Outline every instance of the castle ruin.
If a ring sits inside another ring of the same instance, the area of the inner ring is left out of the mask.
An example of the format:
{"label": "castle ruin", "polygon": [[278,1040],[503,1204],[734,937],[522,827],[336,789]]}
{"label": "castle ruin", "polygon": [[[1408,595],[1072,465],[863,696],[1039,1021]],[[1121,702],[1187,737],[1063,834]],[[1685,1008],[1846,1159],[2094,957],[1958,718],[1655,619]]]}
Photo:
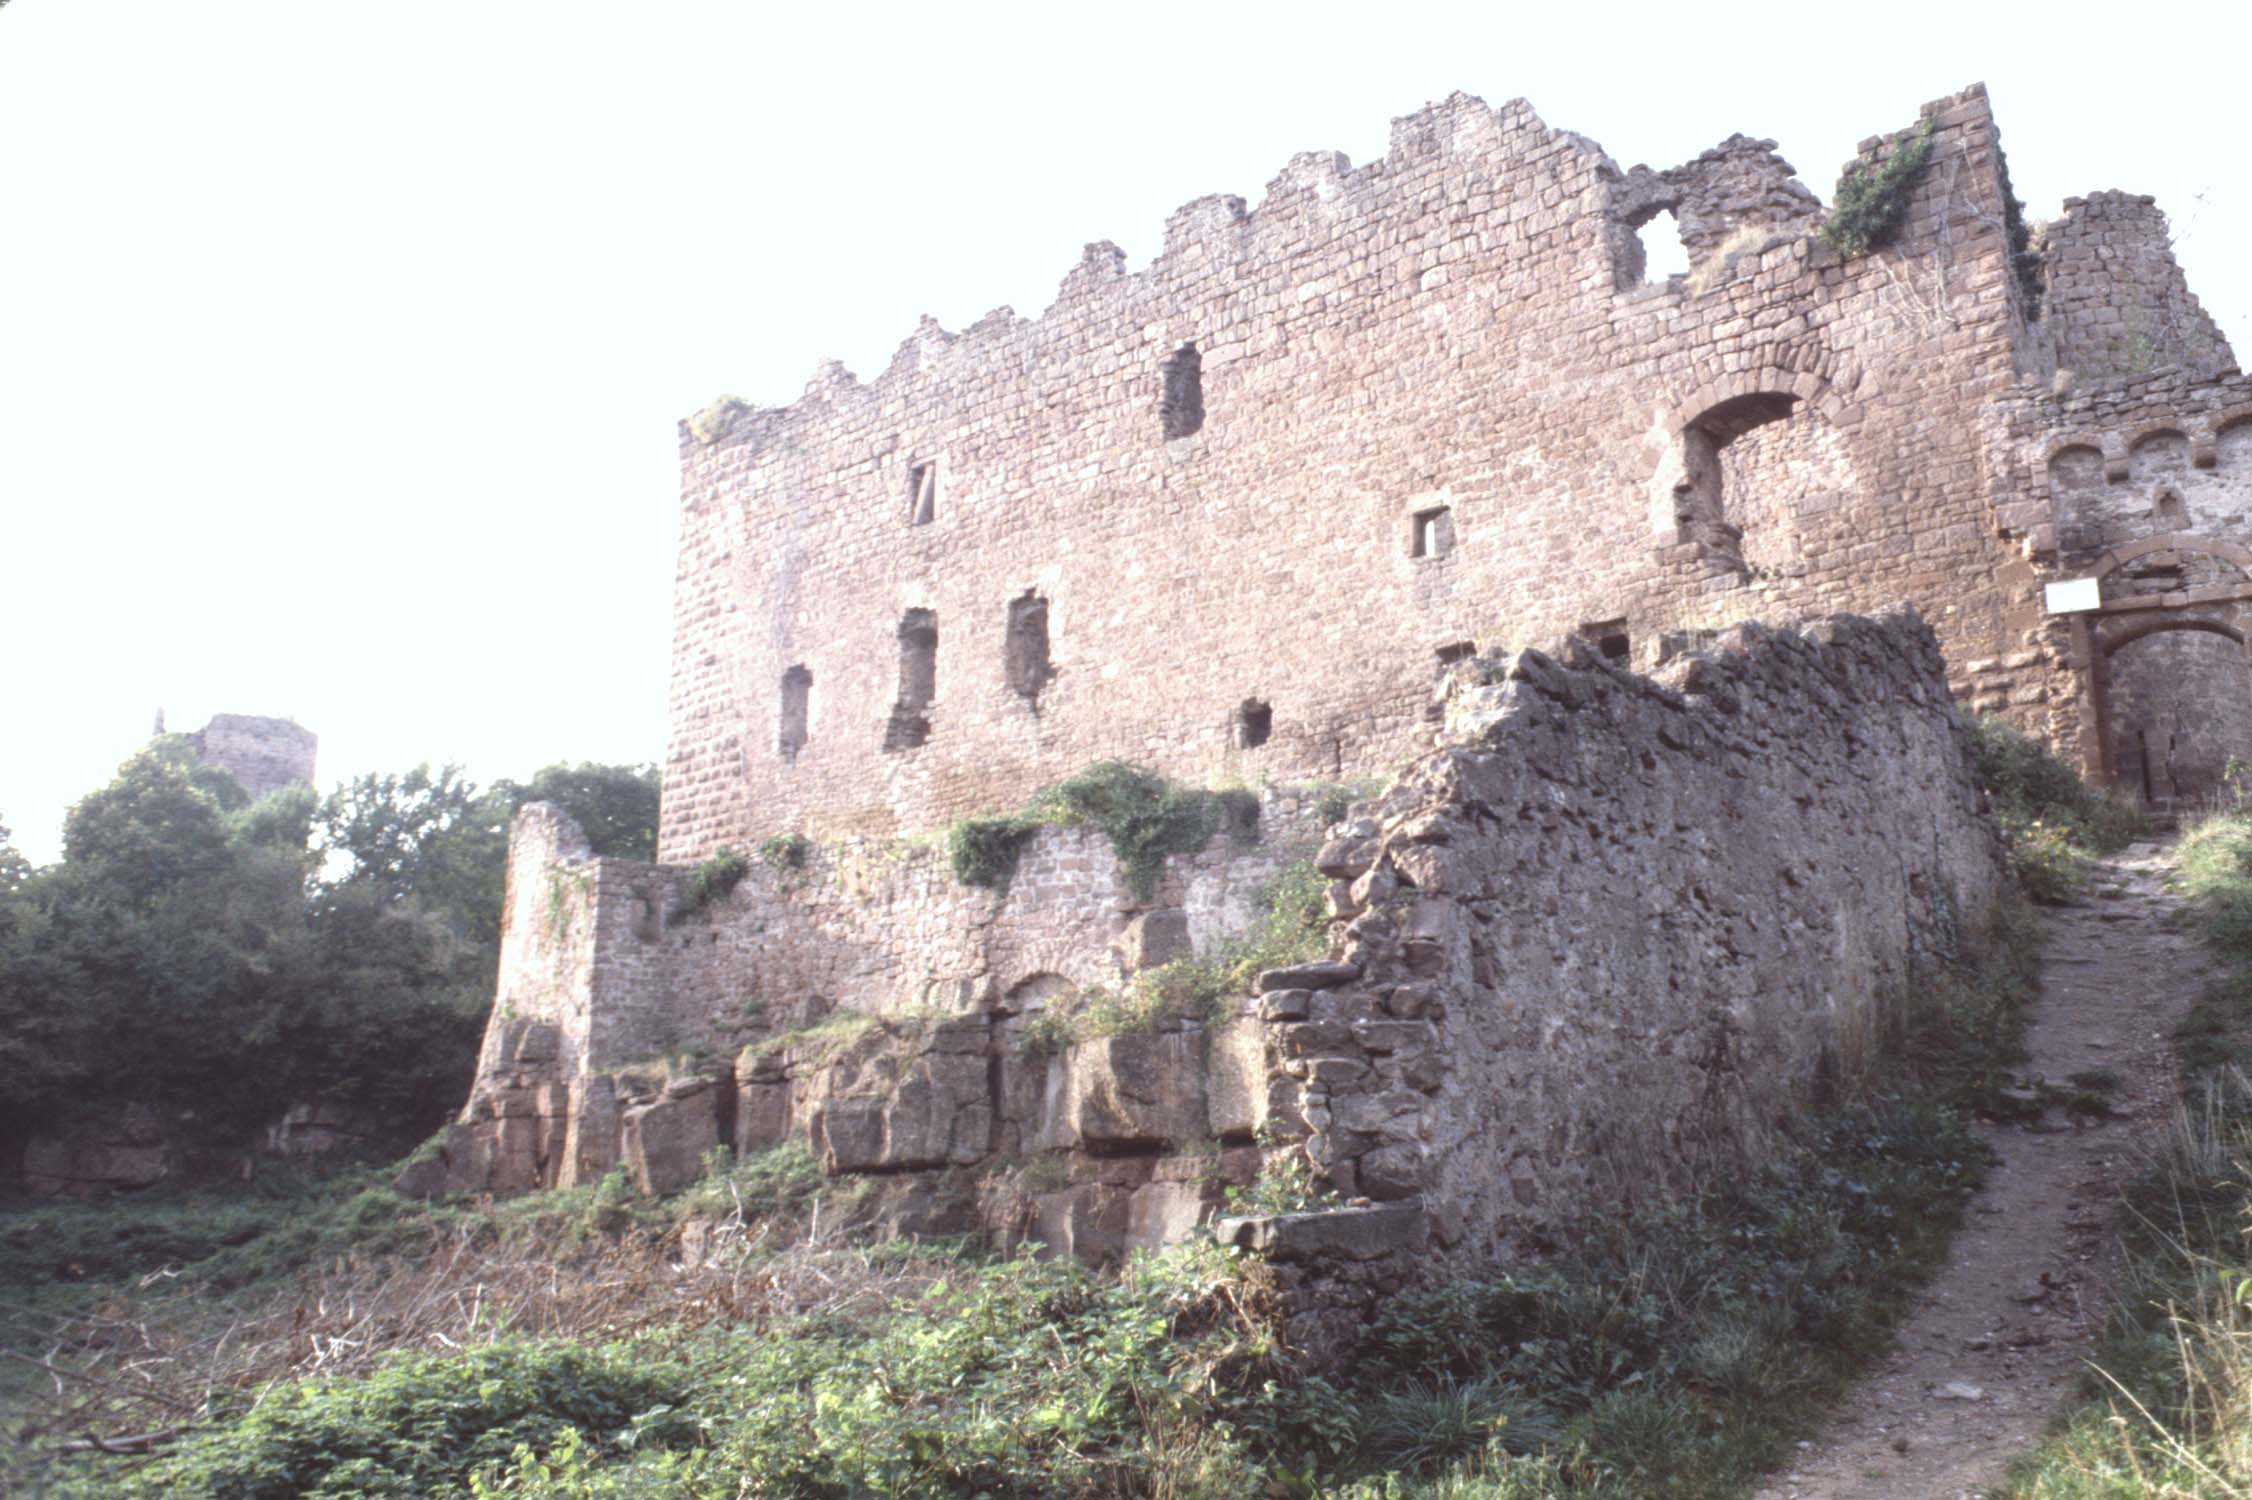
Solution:
{"label": "castle ruin", "polygon": [[180,743],[205,765],[230,774],[253,801],[293,786],[313,790],[318,736],[287,718],[221,713],[213,715],[203,728],[179,736]]}
{"label": "castle ruin", "polygon": [[[598,859],[552,809],[526,809],[513,839],[501,983],[474,1098],[420,1185],[513,1191],[630,1168],[648,1188],[676,1185],[711,1146],[804,1141],[833,1173],[882,1180],[895,1224],[1026,1235],[1096,1256],[1182,1236],[1283,1158],[1309,1165],[1348,1207],[1245,1221],[1226,1232],[1302,1273],[1310,1328],[1435,1259],[1489,1256],[1586,1200],[1718,1155],[1753,1153],[1787,1113],[1856,1078],[1897,1039],[1902,993],[1984,931],[2007,877],[1953,705],[2000,711],[2156,805],[2194,802],[2252,745],[2251,601],[2252,385],[2186,288],[2149,200],[2095,193],[2035,234],[2022,225],[1982,87],[1859,147],[1857,169],[1899,182],[1898,222],[1850,255],[1821,234],[1829,212],[1768,143],[1737,136],[1679,168],[1622,170],[1586,139],[1460,94],[1397,122],[1387,156],[1357,169],[1333,152],[1293,158],[1256,209],[1216,196],[1181,208],[1148,270],[1093,244],[1039,319],[999,310],[957,335],[926,322],[871,383],[826,364],[796,404],[762,412],[724,401],[685,424],[670,735],[658,864]],[[1138,893],[1092,828],[1042,828],[999,890],[960,884],[930,833],[1108,759],[1259,795],[1258,838],[1214,841]],[[1225,1012],[1042,1046],[1041,1013],[1243,931],[1261,882],[1308,854],[1328,881],[1328,957],[1264,974]],[[711,901],[696,864],[788,833],[811,843]],[[1641,238],[1672,225],[1694,269],[1648,280]],[[1390,787],[1334,821],[1314,784],[1382,778]]]}

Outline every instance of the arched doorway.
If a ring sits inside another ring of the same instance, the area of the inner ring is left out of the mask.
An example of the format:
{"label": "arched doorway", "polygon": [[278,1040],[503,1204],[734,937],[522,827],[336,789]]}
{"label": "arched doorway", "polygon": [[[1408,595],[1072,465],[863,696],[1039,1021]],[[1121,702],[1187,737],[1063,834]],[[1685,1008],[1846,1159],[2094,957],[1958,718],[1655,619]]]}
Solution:
{"label": "arched doorway", "polygon": [[1861,487],[1848,436],[1833,420],[1832,402],[1817,383],[1733,391],[1707,389],[1679,431],[1675,462],[1660,469],[1660,480],[1670,489],[1670,505],[1658,528],[1662,538],[1695,544],[1709,573],[1734,575],[1738,581],[1791,578],[1806,572],[1809,534],[1822,530]]}
{"label": "arched doorway", "polygon": [[2124,630],[2104,645],[2106,741],[2115,782],[2156,809],[2173,810],[2205,805],[2223,790],[2230,761],[2252,764],[2252,666],[2242,634],[2234,626],[2197,617],[2147,621],[2147,628]]}

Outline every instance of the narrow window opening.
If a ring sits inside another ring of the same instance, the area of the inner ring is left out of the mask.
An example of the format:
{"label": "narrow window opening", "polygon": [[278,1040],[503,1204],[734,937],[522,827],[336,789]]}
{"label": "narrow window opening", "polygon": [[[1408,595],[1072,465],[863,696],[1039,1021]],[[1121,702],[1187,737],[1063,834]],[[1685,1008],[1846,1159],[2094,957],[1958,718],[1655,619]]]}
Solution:
{"label": "narrow window opening", "polygon": [[1167,441],[1190,436],[1202,429],[1205,413],[1201,381],[1201,357],[1194,344],[1186,344],[1168,358],[1162,368],[1160,415],[1163,434]]}
{"label": "narrow window opening", "polygon": [[2170,529],[2179,530],[2187,529],[2187,516],[2185,504],[2177,492],[2169,490],[2160,494],[2154,508],[2154,517]]}
{"label": "narrow window opening", "polygon": [[810,670],[801,665],[794,665],[784,673],[781,682],[781,698],[778,739],[779,753],[784,761],[793,762],[809,740],[810,696],[813,680]]}
{"label": "narrow window opening", "polygon": [[935,498],[937,466],[933,461],[910,462],[907,469],[908,483],[908,512],[911,525],[927,525],[935,519]]}
{"label": "narrow window opening", "polygon": [[1623,664],[1631,658],[1631,637],[1624,617],[1614,619],[1585,623],[1580,628],[1579,634],[1592,643],[1603,658]]}
{"label": "narrow window opening", "polygon": [[1412,519],[1411,536],[1411,556],[1420,559],[1431,559],[1445,556],[1453,550],[1456,538],[1454,525],[1449,507],[1435,507],[1415,512]]}
{"label": "narrow window opening", "polygon": [[1677,219],[1672,209],[1663,209],[1635,228],[1643,253],[1643,284],[1663,283],[1675,276],[1687,275],[1690,270],[1688,251],[1680,233]]}
{"label": "narrow window opening", "polygon": [[1249,698],[1241,704],[1235,716],[1235,741],[1239,749],[1256,749],[1268,742],[1272,732],[1272,710],[1268,702]]}
{"label": "narrow window opening", "polygon": [[908,610],[899,629],[900,652],[899,685],[882,746],[888,752],[917,748],[927,742],[930,732],[928,711],[935,698],[935,667],[938,638],[935,612],[923,609]]}
{"label": "narrow window opening", "polygon": [[1031,591],[1010,602],[1005,643],[1005,674],[1009,685],[1037,714],[1039,695],[1054,673],[1050,657],[1047,601]]}
{"label": "narrow window opening", "polygon": [[1464,640],[1437,647],[1435,653],[1441,669],[1476,656],[1476,642]]}

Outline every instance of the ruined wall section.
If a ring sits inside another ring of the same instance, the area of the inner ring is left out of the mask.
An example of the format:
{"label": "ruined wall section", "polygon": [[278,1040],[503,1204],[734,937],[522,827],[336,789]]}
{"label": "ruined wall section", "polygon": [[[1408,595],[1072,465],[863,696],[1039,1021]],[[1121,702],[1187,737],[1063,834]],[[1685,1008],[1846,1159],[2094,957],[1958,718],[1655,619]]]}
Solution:
{"label": "ruined wall section", "polygon": [[2172,250],[2167,219],[2151,196],[2109,191],[2065,200],[2063,215],[2040,231],[2036,246],[2043,260],[2046,289],[2044,321],[2058,370],[2083,383],[2110,383],[2175,368],[2193,379],[2211,378],[2237,366],[2225,336],[2190,291]]}
{"label": "ruined wall section", "polygon": [[[2027,601],[2003,655],[1958,664],[1969,707],[2010,714],[2080,764],[2087,777],[2144,790],[2140,771],[2115,756],[2133,702],[2241,695],[2243,688],[2231,673],[2162,674],[2113,702],[2109,667],[2141,656],[2133,644],[2145,634],[2178,630],[2213,632],[2241,648],[2252,623],[2252,380],[2233,372],[2203,379],[2176,367],[2136,377],[2021,393],[1992,410],[1989,446],[2004,471],[1997,492],[2017,496],[1997,509],[1996,530],[2019,554],[2006,577]],[[2043,584],[2094,578],[2100,607],[2086,614],[2048,614],[2041,606]],[[2252,747],[2218,728],[2200,739],[2228,742],[2215,753],[2193,748],[2192,759],[2223,762],[2233,752],[2252,760]],[[2223,666],[2209,649],[2152,652],[2148,660]],[[2225,705],[2213,724],[2226,727],[2242,715]]]}
{"label": "ruined wall section", "polygon": [[[592,857],[571,820],[548,804],[530,804],[513,824],[500,986],[472,1094],[441,1158],[410,1183],[415,1190],[517,1191],[590,1182],[623,1162],[653,1191],[686,1182],[716,1144],[752,1152],[792,1138],[807,1143],[837,1172],[897,1172],[956,1167],[1039,1140],[1074,1151],[1085,1133],[1069,1122],[1103,1103],[1078,1097],[1051,1057],[1025,1058],[1025,1032],[1055,997],[1120,987],[1132,974],[1195,953],[1210,953],[1259,918],[1258,896],[1283,865],[1310,852],[1318,837],[1309,799],[1280,790],[1263,799],[1258,831],[1219,832],[1201,853],[1175,856],[1146,900],[1125,885],[1107,837],[1092,827],[1045,827],[1032,838],[1005,890],[966,886],[954,877],[944,843],[848,839],[809,849],[802,865],[754,860],[731,891],[700,904],[695,868]],[[1202,1100],[1194,1070],[1177,1085]]]}
{"label": "ruined wall section", "polygon": [[182,737],[205,764],[230,773],[254,801],[294,785],[313,789],[318,736],[287,718],[217,713],[201,729]]}
{"label": "ruined wall section", "polygon": [[[1264,995],[1280,1070],[1296,1088],[1269,1128],[1290,1137],[1350,1195],[1423,1206],[1431,1254],[1473,1265],[1547,1238],[1589,1207],[1757,1160],[1809,1103],[1846,1096],[1902,1045],[1905,996],[1988,934],[2009,881],[1998,834],[1974,777],[1934,636],[1915,618],[1835,618],[1792,632],[1742,625],[1648,680],[1622,672],[1578,645],[1561,662],[1533,652],[1459,665],[1446,686],[1447,731],[1461,742],[1420,760],[1325,847],[1342,983]],[[1426,1230],[1397,1215],[1355,1218],[1345,1289],[1367,1284],[1390,1253],[1366,1242],[1378,1229],[1421,1254]],[[1293,1228],[1226,1231],[1288,1255]],[[1339,1280],[1336,1254],[1314,1279]]]}
{"label": "ruined wall section", "polygon": [[[683,436],[683,533],[662,857],[684,862],[794,826],[825,834],[907,831],[1013,801],[1099,758],[1126,758],[1188,781],[1281,781],[1380,770],[1428,744],[1427,691],[1445,658],[1600,627],[1645,663],[1661,630],[1917,598],[1953,649],[1984,653],[1989,619],[1962,610],[1963,581],[1994,566],[1975,409],[2010,377],[2007,280],[1989,112],[1979,89],[1933,106],[1935,162],[1895,247],[1848,263],[1807,235],[1805,200],[1773,153],[1734,145],[1684,188],[1680,211],[1703,242],[1750,224],[1774,235],[1720,257],[1710,276],[1622,288],[1620,227],[1648,202],[1593,144],[1543,125],[1521,101],[1495,109],[1461,96],[1397,123],[1391,154],[1357,170],[1332,153],[1294,158],[1254,214],[1230,197],[1200,200],[1175,214],[1156,262],[1131,276],[1115,246],[1095,245],[1039,321],[999,311],[957,337],[927,323],[872,384],[828,365],[790,409],[709,414]],[[1808,566],[1788,576],[1755,576],[1720,516],[1677,515],[1696,424],[1746,399],[1767,415],[1823,424],[1821,483],[1780,500]],[[1030,680],[1013,669],[1012,605],[1038,606],[1046,657]]]}
{"label": "ruined wall section", "polygon": [[[551,970],[505,982],[477,1092],[439,1157],[402,1188],[512,1190],[589,1181],[622,1164],[651,1192],[684,1185],[716,1145],[746,1152],[798,1141],[898,1229],[1027,1237],[1098,1260],[1193,1233],[1226,1207],[1228,1192],[1301,1159],[1338,1192],[1341,1208],[1223,1223],[1218,1232],[1272,1258],[1292,1299],[1295,1338],[1321,1348],[1401,1284],[1542,1242],[1588,1204],[1757,1160],[1793,1115],[1865,1082],[1902,1041],[1903,996],[1987,932],[2008,879],[1929,628],[1906,617],[1832,619],[1796,632],[1740,624],[1646,680],[1583,644],[1454,663],[1439,689],[1437,729],[1446,742],[1328,831],[1328,956],[1260,973],[1240,996],[1097,1026],[1043,1027],[1053,1006],[1085,1017],[1095,994],[1244,927],[1256,887],[1306,844],[1311,806],[1268,797],[1263,840],[1176,859],[1148,902],[1123,889],[1112,851],[1085,828],[1042,831],[1005,894],[954,885],[935,845],[852,843],[816,850],[802,870],[760,868],[705,910],[681,906],[691,870],[586,858],[552,809],[527,810],[513,848],[508,961]],[[630,1059],[601,1037],[661,1038],[666,1055]],[[573,1026],[574,1006],[615,1021]]]}

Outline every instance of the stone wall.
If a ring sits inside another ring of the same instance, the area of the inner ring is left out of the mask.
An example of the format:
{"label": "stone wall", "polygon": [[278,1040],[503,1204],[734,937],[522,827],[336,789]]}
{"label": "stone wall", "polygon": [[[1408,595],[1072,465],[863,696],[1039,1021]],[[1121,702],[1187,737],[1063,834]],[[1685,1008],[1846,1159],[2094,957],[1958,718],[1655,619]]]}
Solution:
{"label": "stone wall", "polygon": [[2062,216],[2042,228],[2034,246],[2043,259],[2048,309],[2044,321],[2053,340],[2055,366],[2081,381],[2095,383],[2144,375],[2160,369],[2180,369],[2203,379],[2234,367],[2235,361],[2223,335],[2190,291],[2173,254],[2166,219],[2151,197],[2113,191],[2065,199]]}
{"label": "stone wall", "polygon": [[[1993,122],[1979,88],[1927,107],[1934,153],[1894,243],[1845,261],[1816,236],[1821,206],[1767,143],[1738,137],[1680,169],[1622,171],[1590,141],[1544,124],[1522,100],[1495,109],[1462,95],[1396,122],[1389,154],[1358,168],[1331,152],[1294,157],[1253,210],[1234,197],[1203,198],[1175,213],[1150,267],[1130,274],[1117,246],[1094,244],[1039,319],[999,310],[958,335],[927,322],[872,382],[826,365],[795,405],[762,412],[722,404],[686,425],[663,859],[687,862],[794,827],[825,836],[910,832],[1023,795],[1101,758],[1129,759],[1194,783],[1281,781],[1381,772],[1420,748],[1429,686],[1449,658],[1591,629],[1646,666],[1663,631],[1917,600],[1954,655],[2003,651],[1992,595],[1964,586],[1997,566],[1980,408],[2018,378],[2025,311],[2004,240]],[[1646,284],[1640,242],[1671,214],[1699,263],[1694,274]],[[1892,152],[1913,126],[1863,144],[1865,162]]]}
{"label": "stone wall", "polygon": [[1306,843],[1308,807],[1270,794],[1257,846],[1220,840],[1174,865],[1146,903],[1123,888],[1112,851],[1089,829],[1046,829],[1005,893],[956,885],[936,847],[849,841],[816,851],[803,870],[758,868],[708,911],[680,910],[688,869],[591,859],[551,808],[526,809],[513,838],[507,963],[533,972],[504,983],[476,1093],[442,1158],[407,1185],[505,1191],[584,1180],[621,1163],[651,1190],[681,1185],[711,1147],[806,1143],[832,1175],[881,1185],[882,1212],[895,1227],[1031,1237],[1096,1259],[1178,1238],[1214,1218],[1238,1190],[1300,1162],[1338,1195],[1333,1209],[1228,1222],[1220,1232],[1273,1257],[1297,1299],[1300,1338],[1320,1345],[1377,1296],[1441,1265],[1484,1262],[1552,1236],[1578,1209],[1761,1155],[1791,1116],[1856,1087],[1901,1039],[1904,994],[1986,934],[2007,878],[1996,831],[1976,789],[1934,636],[1919,619],[1838,617],[1796,632],[1742,624],[1638,677],[1586,642],[1452,663],[1425,720],[1440,747],[1410,759],[1384,795],[1355,805],[1318,851],[1328,888],[1328,957],[1265,972],[1217,1009],[1163,1012],[1146,1025],[1045,1035],[1038,1016],[1179,955],[1214,952],[1250,919],[1249,894]]}
{"label": "stone wall", "polygon": [[1458,665],[1444,687],[1447,747],[1413,764],[1383,798],[1358,808],[1318,858],[1332,886],[1334,971],[1302,989],[1293,975],[1262,979],[1270,1058],[1268,1133],[1289,1138],[1354,1202],[1341,1211],[1222,1221],[1220,1236],[1272,1258],[1291,1298],[1293,1342],[1315,1349],[1343,1347],[1375,1298],[1406,1282],[1545,1245],[1581,1211],[1757,1160],[1796,1115],[1852,1091],[1902,1041],[1905,995],[1987,935],[2008,880],[1997,832],[1976,786],[1934,638],[1917,620],[1837,617],[1795,632],[1742,625],[1643,680],[1575,642],[1560,661],[1534,653]]}
{"label": "stone wall", "polygon": [[205,764],[230,773],[254,801],[290,786],[313,788],[318,737],[290,719],[218,713],[201,729],[181,737]]}
{"label": "stone wall", "polygon": [[[807,1143],[835,1173],[931,1173],[1033,1150],[1129,1157],[1075,1168],[1133,1188],[1152,1180],[1160,1156],[1211,1137],[1203,1094],[1204,1024],[1180,1017],[1163,1040],[1092,1044],[1079,1060],[1026,1053],[1025,1033],[1052,998],[1121,986],[1133,973],[1220,948],[1257,918],[1259,892],[1286,862],[1312,853],[1317,795],[1276,790],[1262,797],[1256,830],[1220,830],[1201,853],[1174,856],[1147,899],[1129,889],[1105,836],[1093,827],[1045,827],[1030,841],[1004,890],[965,886],[954,878],[943,840],[842,839],[807,847],[802,866],[755,858],[734,888],[702,909],[692,905],[696,868],[592,857],[571,820],[546,803],[522,809],[512,830],[500,986],[472,1097],[442,1159],[412,1185],[507,1192],[587,1182],[622,1164],[652,1190],[677,1186],[700,1171],[702,1153],[722,1143],[747,1153],[791,1139]],[[1114,1248],[1126,1209],[1105,1200]],[[1162,1168],[1204,1174],[1203,1159]],[[1230,1129],[1248,1142],[1248,1116]]]}
{"label": "stone wall", "polygon": [[[2188,761],[2208,767],[2252,752],[2234,726],[2252,717],[2243,658],[2252,623],[2252,382],[2232,369],[2210,377],[2176,364],[2138,376],[2022,391],[1989,411],[1998,484],[2025,497],[1997,508],[1997,526],[2018,545],[2020,559],[2005,570],[2029,596],[2049,581],[2090,580],[2098,595],[2093,608],[2053,615],[2029,608],[2003,655],[1955,664],[1971,706],[2011,713],[2079,763],[2087,776],[2164,808],[2182,800],[2163,777],[2145,777],[2141,745],[2179,733],[2151,716],[2154,704],[2203,701],[2207,706]],[[2203,644],[2145,646],[2145,637],[2188,632],[2217,637]],[[2188,776],[2189,800],[2211,789],[2209,776]]]}

